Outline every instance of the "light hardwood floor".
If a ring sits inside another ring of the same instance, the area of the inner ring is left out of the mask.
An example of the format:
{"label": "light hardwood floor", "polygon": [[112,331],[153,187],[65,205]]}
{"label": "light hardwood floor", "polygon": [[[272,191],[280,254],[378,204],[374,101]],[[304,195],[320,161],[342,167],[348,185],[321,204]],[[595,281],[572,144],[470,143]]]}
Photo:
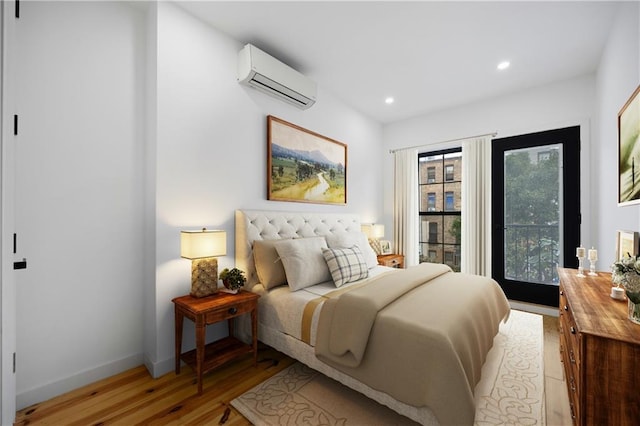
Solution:
{"label": "light hardwood floor", "polygon": [[[203,383],[204,389],[203,395],[197,396],[194,376],[188,366],[177,376],[171,372],[154,381],[143,365],[44,402],[26,408],[17,412],[16,425],[203,425],[249,425],[248,421],[230,406],[229,401],[293,363],[292,359],[268,347],[260,346],[258,367],[254,368],[250,356],[233,362],[205,376]],[[546,411],[546,424],[550,426],[571,425],[567,392],[560,361],[557,318],[544,316],[545,401]]]}
{"label": "light hardwood floor", "polygon": [[570,410],[569,398],[559,351],[559,320],[557,317],[543,316],[544,332],[544,359],[545,381],[545,396],[546,424],[549,426],[557,426],[572,425],[572,420]]}

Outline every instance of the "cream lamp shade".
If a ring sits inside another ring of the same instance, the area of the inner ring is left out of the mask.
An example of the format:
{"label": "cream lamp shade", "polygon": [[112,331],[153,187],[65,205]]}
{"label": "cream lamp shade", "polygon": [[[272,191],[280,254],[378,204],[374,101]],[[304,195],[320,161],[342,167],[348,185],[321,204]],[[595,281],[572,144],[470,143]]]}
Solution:
{"label": "cream lamp shade", "polygon": [[373,224],[365,224],[361,225],[361,229],[364,234],[370,239],[381,239],[384,235],[384,225],[372,223]]}
{"label": "cream lamp shade", "polygon": [[205,297],[216,293],[218,280],[217,261],[216,256],[222,256],[226,255],[226,232],[219,230],[208,230],[204,227],[202,230],[194,231],[181,231],[181,257],[192,260],[191,295],[194,297]]}
{"label": "cream lamp shade", "polygon": [[219,230],[208,230],[205,227],[201,230],[193,231],[181,231],[181,257],[189,259],[196,259],[226,255],[226,232]]}

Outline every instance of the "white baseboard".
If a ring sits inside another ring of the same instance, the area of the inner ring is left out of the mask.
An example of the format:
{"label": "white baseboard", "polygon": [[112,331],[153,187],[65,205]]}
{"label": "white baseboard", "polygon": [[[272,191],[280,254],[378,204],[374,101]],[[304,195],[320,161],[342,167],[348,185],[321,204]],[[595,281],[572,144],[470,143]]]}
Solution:
{"label": "white baseboard", "polygon": [[[175,370],[175,359],[174,357],[155,363],[153,362],[145,356],[144,363],[147,369],[155,380],[163,375]],[[184,363],[181,364],[184,365]]]}
{"label": "white baseboard", "polygon": [[543,305],[539,305],[530,303],[509,300],[509,303],[512,309],[544,315],[559,317],[559,312],[558,308],[554,308]]}
{"label": "white baseboard", "polygon": [[34,404],[45,401],[62,394],[76,389],[102,379],[109,377],[127,370],[141,365],[143,361],[143,355],[140,353],[91,369],[76,374],[72,376],[25,391],[16,395],[16,409],[19,410]]}

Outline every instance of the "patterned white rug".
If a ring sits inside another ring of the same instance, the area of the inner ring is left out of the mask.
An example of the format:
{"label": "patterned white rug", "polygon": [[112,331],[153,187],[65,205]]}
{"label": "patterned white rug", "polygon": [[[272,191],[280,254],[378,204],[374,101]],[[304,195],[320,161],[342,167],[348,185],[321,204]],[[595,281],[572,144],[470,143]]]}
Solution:
{"label": "patterned white rug", "polygon": [[[231,401],[231,405],[256,426],[295,425],[411,425],[415,423],[409,419],[331,379],[299,363],[296,363]],[[491,350],[494,363],[485,363],[482,373],[483,378],[475,389],[476,409],[475,425],[545,425],[544,399],[543,324],[541,315],[512,311],[508,322],[502,325]]]}

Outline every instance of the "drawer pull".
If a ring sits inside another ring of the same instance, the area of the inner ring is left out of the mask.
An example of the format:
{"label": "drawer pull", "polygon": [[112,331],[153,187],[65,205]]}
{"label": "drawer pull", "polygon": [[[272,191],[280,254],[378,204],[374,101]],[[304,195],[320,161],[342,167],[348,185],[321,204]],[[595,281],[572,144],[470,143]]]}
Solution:
{"label": "drawer pull", "polygon": [[566,311],[568,311],[568,306],[566,305],[564,305],[563,309]]}
{"label": "drawer pull", "polygon": [[570,357],[570,361],[572,364],[576,364],[576,361],[574,355],[573,350],[570,350],[569,357]]}
{"label": "drawer pull", "polygon": [[564,291],[562,290],[560,290],[560,295],[564,295]]}
{"label": "drawer pull", "polygon": [[571,334],[576,334],[576,331],[574,327],[572,327],[574,326],[570,327],[570,330]]}
{"label": "drawer pull", "polygon": [[239,310],[235,307],[232,307],[228,309],[228,313],[232,315],[236,314],[238,311]]}

